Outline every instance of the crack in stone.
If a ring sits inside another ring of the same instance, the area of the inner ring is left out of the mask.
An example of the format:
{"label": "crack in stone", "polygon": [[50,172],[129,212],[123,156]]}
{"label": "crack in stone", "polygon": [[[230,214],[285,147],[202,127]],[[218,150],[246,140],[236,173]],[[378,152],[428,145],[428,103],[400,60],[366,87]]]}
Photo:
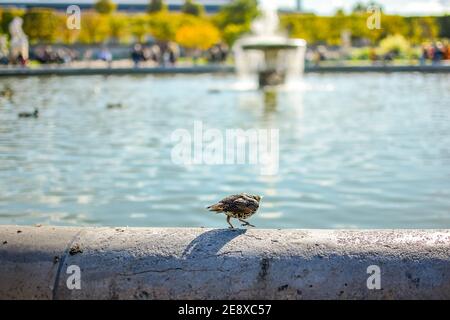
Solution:
{"label": "crack in stone", "polygon": [[186,269],[179,267],[175,267],[177,268],[170,268],[158,270],[153,269],[140,271],[139,272],[129,273],[121,273],[118,275],[123,276],[131,276],[148,273],[161,273],[175,271],[196,272],[228,272],[228,270],[224,270],[219,268],[215,269]]}

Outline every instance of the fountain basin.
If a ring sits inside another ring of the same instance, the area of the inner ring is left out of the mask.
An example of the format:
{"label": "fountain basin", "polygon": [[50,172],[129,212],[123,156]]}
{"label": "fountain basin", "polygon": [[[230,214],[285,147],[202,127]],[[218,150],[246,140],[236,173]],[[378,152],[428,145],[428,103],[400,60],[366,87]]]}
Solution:
{"label": "fountain basin", "polygon": [[301,39],[289,39],[282,37],[271,37],[265,38],[251,37],[244,40],[240,45],[246,60],[257,62],[250,70],[252,73],[256,74],[259,88],[263,88],[267,86],[275,86],[284,84],[288,79],[289,75],[298,76],[303,72],[303,65],[304,53],[306,46],[306,42]]}
{"label": "fountain basin", "polygon": [[306,47],[306,41],[302,39],[273,39],[269,41],[267,40],[262,40],[255,41],[249,40],[241,45],[244,50],[278,50],[297,49],[300,47]]}

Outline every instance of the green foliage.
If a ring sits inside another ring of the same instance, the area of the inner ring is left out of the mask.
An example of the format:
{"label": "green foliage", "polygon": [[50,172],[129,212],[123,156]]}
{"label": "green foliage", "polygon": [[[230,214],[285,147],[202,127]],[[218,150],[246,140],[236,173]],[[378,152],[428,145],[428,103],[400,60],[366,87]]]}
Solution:
{"label": "green foliage", "polygon": [[450,38],[450,15],[444,15],[446,16],[437,17],[437,23],[439,27],[440,31],[439,32],[439,36],[443,38]]}
{"label": "green foliage", "polygon": [[56,38],[57,34],[56,34],[58,22],[58,18],[54,11],[50,9],[44,8],[32,8],[25,13],[23,17],[23,29],[25,33],[29,38],[30,42],[45,42],[50,43]]}
{"label": "green foliage", "polygon": [[167,6],[164,2],[163,0],[150,0],[147,10],[148,13],[154,13],[167,10]]}
{"label": "green foliage", "polygon": [[[15,16],[24,17],[24,30],[32,42],[44,42],[51,43],[57,41],[68,43],[80,42],[85,43],[100,43],[106,41],[112,41],[116,43],[123,43],[131,40],[142,41],[150,35],[161,41],[175,41],[177,37],[192,47],[205,47],[214,40],[205,40],[201,43],[194,44],[193,34],[199,31],[201,25],[209,29],[205,33],[209,39],[218,39],[215,29],[219,31],[219,37],[231,46],[238,38],[249,31],[252,20],[258,16],[257,0],[235,0],[222,7],[219,12],[213,15],[192,15],[199,12],[180,13],[167,11],[163,0],[152,0],[149,4],[149,13],[134,14],[117,12],[107,15],[108,10],[101,14],[95,11],[83,11],[81,22],[81,30],[69,30],[66,26],[66,14],[49,9],[37,8],[26,10],[14,8],[0,8],[0,33],[9,33],[9,24]],[[385,38],[382,48],[392,48],[395,41],[399,41],[398,49],[401,55],[405,50],[405,40],[410,47],[441,38],[450,38],[450,16],[432,17],[406,17],[395,15],[381,15],[381,29],[370,30],[367,26],[367,18],[372,14],[364,11],[348,14],[340,11],[334,16],[317,16],[313,14],[280,13],[281,27],[288,31],[290,37],[303,38],[311,45],[317,44],[340,45],[343,32],[350,32],[352,41],[356,44],[371,44],[374,48]],[[109,0],[96,2],[104,4],[114,3]],[[195,3],[187,1],[190,5],[197,7]],[[358,57],[367,53],[355,53]],[[216,29],[210,27],[212,22]],[[385,49],[377,48],[380,52]],[[402,35],[402,39],[395,35]],[[155,11],[150,10],[151,5]]]}
{"label": "green foliage", "polygon": [[131,33],[135,38],[138,42],[144,42],[146,36],[150,34],[150,23],[149,25],[150,20],[149,15],[145,14],[136,14],[131,17],[131,25],[130,23],[131,29]]}
{"label": "green foliage", "polygon": [[398,34],[394,35],[392,35],[385,38],[385,39],[381,40],[379,47],[380,47],[380,53],[383,54],[391,53],[395,54],[395,56],[405,57],[409,54],[410,50],[410,44],[402,35]]}
{"label": "green foliage", "polygon": [[253,19],[255,19],[259,15],[258,6],[257,0],[235,0],[230,3],[222,7],[219,11],[214,20],[219,27],[223,29],[228,25],[232,24],[237,25],[243,25],[249,27]]}
{"label": "green foliage", "polygon": [[111,0],[100,0],[95,3],[94,7],[97,12],[101,14],[110,14],[116,10],[117,6],[118,5]]}
{"label": "green foliage", "polygon": [[353,41],[364,40],[369,43],[374,44],[378,43],[383,39],[391,35],[400,34],[413,44],[419,44],[427,40],[434,39],[439,36],[439,30],[443,30],[439,26],[438,19],[442,19],[442,17],[406,17],[395,15],[382,15],[381,20],[381,29],[368,29],[366,23],[370,13],[362,12],[345,15],[341,13],[332,17],[318,16],[311,14],[281,14],[281,25],[288,30],[291,37],[304,38],[309,44],[321,43],[331,45],[337,45],[341,44],[341,33],[347,30],[350,31]]}
{"label": "green foliage", "polygon": [[244,34],[250,31],[251,22],[259,15],[258,5],[257,0],[235,0],[230,3],[222,7],[213,19],[213,21],[220,30],[222,30],[222,37],[227,44],[231,46],[236,40]]}
{"label": "green foliage", "polygon": [[229,24],[223,29],[222,34],[222,38],[230,47],[240,36],[248,31],[248,29],[247,25]]}
{"label": "green foliage", "polygon": [[360,2],[357,3],[353,6],[352,13],[365,13],[367,9],[367,7],[364,3]]}
{"label": "green foliage", "polygon": [[3,8],[1,12],[0,13],[0,32],[5,34],[9,34],[9,26],[10,22],[15,18],[13,17],[21,17],[25,14],[24,10],[16,8]]}
{"label": "green foliage", "polygon": [[204,7],[200,4],[196,3],[192,0],[185,0],[185,1],[181,9],[182,12],[186,14],[189,14],[195,16],[201,16],[204,12]]}
{"label": "green foliage", "polygon": [[87,43],[91,44],[96,43],[102,43],[106,41],[109,37],[110,33],[109,16],[106,16],[93,11],[82,12],[83,14],[81,21],[81,30],[79,38],[79,41],[83,43]]}
{"label": "green foliage", "polygon": [[367,4],[360,2],[356,3],[353,7],[352,12],[354,14],[363,14],[367,13],[368,9],[372,7],[382,8],[380,5],[373,1],[372,1]]}
{"label": "green foliage", "polygon": [[131,31],[129,25],[129,19],[127,15],[120,13],[119,13],[112,15],[109,19],[109,27],[110,35],[111,39],[114,43],[125,42],[127,41],[131,33]]}

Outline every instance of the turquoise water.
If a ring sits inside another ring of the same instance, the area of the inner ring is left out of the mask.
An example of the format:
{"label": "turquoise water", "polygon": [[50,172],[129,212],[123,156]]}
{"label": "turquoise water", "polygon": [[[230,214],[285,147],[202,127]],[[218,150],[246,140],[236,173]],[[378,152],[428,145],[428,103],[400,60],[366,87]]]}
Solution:
{"label": "turquoise water", "polygon": [[[0,224],[108,225],[115,226],[189,226],[226,227],[225,217],[206,212],[204,207],[229,194],[241,192],[257,193],[264,196],[260,210],[250,221],[258,227],[271,228],[450,228],[450,75],[446,74],[308,74],[297,90],[266,93],[230,89],[236,79],[232,76],[215,76],[211,75],[79,77],[0,78],[0,91],[6,87],[13,89],[13,97],[0,97]],[[175,129],[184,128],[192,132],[194,121],[201,121],[205,127],[222,130],[233,128],[279,128],[279,169],[277,175],[263,176],[256,165],[204,165],[180,166],[171,160],[171,151],[174,146],[171,136]],[[18,119],[18,112],[32,110],[35,106],[41,111],[39,119]],[[106,104],[121,102],[124,108],[107,109]]]}

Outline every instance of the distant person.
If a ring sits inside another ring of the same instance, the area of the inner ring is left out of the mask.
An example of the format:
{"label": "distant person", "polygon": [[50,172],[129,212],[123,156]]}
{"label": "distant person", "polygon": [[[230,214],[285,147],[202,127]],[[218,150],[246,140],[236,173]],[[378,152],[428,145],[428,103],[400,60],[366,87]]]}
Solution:
{"label": "distant person", "polygon": [[160,64],[161,62],[161,51],[160,47],[156,44],[154,44],[150,49],[151,56],[151,60],[157,64]]}
{"label": "distant person", "polygon": [[142,51],[142,60],[144,61],[148,61],[152,60],[152,52],[150,48],[146,47],[144,47]]}
{"label": "distant person", "polygon": [[112,64],[112,55],[108,48],[104,47],[103,47],[99,53],[98,58],[99,56],[99,59],[106,62],[108,66],[108,68],[111,68]]}
{"label": "distant person", "polygon": [[434,54],[434,47],[433,45],[429,45],[427,48],[427,59],[432,60],[433,60]]}
{"label": "distant person", "polygon": [[136,44],[135,44],[131,53],[131,57],[134,64],[134,67],[138,67],[140,62],[141,61],[143,57],[142,52],[142,45],[138,43]]}
{"label": "distant person", "polygon": [[169,42],[163,54],[162,58],[163,62],[163,66],[167,67],[168,66],[175,66],[176,63],[178,59],[179,54],[179,50],[177,45],[171,42]]}
{"label": "distant person", "polygon": [[370,47],[368,56],[370,61],[374,66],[377,62],[378,58],[378,56],[376,52],[375,48],[371,47]]}
{"label": "distant person", "polygon": [[222,43],[220,44],[221,62],[225,62],[228,56],[229,52],[229,48],[227,44],[226,43]]}
{"label": "distant person", "polygon": [[420,60],[420,65],[426,65],[426,64],[428,57],[428,45],[426,44],[422,44]]}
{"label": "distant person", "polygon": [[434,44],[434,52],[432,60],[434,65],[440,64],[441,62],[444,58],[445,53],[444,51],[444,47],[441,41]]}
{"label": "distant person", "polygon": [[208,62],[213,63],[219,63],[221,60],[221,50],[219,45],[215,45],[208,49]]}
{"label": "distant person", "polygon": [[446,43],[445,45],[444,43],[444,60],[450,60],[450,43]]}
{"label": "distant person", "polygon": [[163,52],[162,59],[162,66],[165,67],[170,66],[170,52],[169,54],[170,49],[169,48],[165,48],[167,49]]}
{"label": "distant person", "polygon": [[201,51],[197,49],[195,49],[192,57],[193,63],[195,65],[199,64],[198,63],[199,58],[200,60],[201,55]]}
{"label": "distant person", "polygon": [[169,46],[169,61],[172,66],[175,66],[177,62],[180,52],[178,45],[176,43],[170,42],[168,48]]}

